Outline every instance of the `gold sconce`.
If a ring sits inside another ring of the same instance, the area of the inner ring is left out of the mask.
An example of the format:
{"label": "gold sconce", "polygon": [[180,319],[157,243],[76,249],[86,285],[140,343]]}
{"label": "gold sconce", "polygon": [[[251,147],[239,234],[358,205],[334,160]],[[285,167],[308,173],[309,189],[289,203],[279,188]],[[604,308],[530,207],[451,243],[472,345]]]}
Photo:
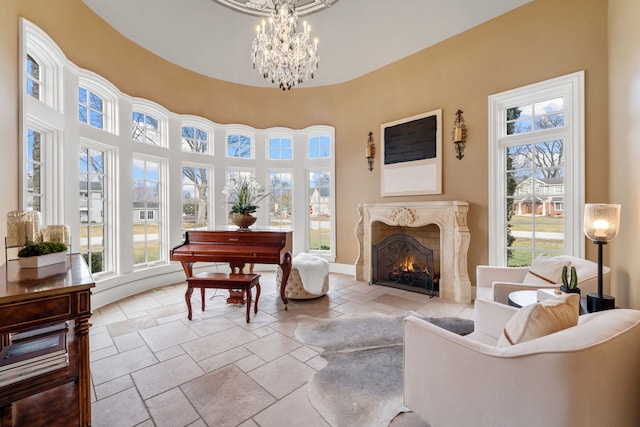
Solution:
{"label": "gold sconce", "polygon": [[456,157],[461,160],[464,156],[463,154],[467,135],[467,131],[462,114],[463,113],[461,110],[457,110],[456,115],[454,122],[454,127],[452,133],[452,139],[455,145],[455,149],[457,154]]}
{"label": "gold sconce", "polygon": [[370,131],[368,135],[368,138],[366,146],[366,158],[368,163],[369,171],[373,171],[373,163],[375,155],[375,146],[373,142],[373,133]]}

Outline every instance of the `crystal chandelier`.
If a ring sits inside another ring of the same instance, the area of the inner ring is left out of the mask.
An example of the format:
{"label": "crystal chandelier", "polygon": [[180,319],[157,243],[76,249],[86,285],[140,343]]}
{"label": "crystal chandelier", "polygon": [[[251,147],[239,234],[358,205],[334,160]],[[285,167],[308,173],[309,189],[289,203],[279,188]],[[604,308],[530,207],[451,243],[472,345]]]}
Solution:
{"label": "crystal chandelier", "polygon": [[311,42],[310,37],[310,26],[304,21],[302,32],[296,32],[298,24],[298,15],[295,8],[295,0],[284,0],[282,4],[276,0],[268,25],[264,21],[256,27],[257,34],[252,46],[252,53],[253,67],[266,79],[279,86],[283,90],[289,90],[294,86],[314,77],[314,73],[318,66],[319,59],[317,50],[318,38]]}

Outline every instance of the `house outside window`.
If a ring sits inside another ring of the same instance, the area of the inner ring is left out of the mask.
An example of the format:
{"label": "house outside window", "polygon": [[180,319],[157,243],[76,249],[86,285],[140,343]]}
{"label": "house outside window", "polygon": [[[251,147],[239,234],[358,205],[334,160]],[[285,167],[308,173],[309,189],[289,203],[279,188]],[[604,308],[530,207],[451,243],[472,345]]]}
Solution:
{"label": "house outside window", "polygon": [[27,195],[26,206],[27,210],[32,210],[42,212],[43,204],[43,175],[44,160],[42,156],[43,140],[43,134],[31,128],[27,129],[27,152],[26,177]]}
{"label": "house outside window", "polygon": [[31,96],[36,99],[40,100],[41,87],[40,72],[40,65],[31,55],[27,55],[26,72],[27,76],[26,79],[26,88],[27,94]]}
{"label": "house outside window", "polygon": [[137,215],[138,220],[134,222],[133,238],[134,260],[134,265],[144,265],[164,260],[164,255],[161,251],[162,244],[162,230],[158,214],[161,204],[161,162],[140,158],[133,158],[133,210],[147,215]]}
{"label": "house outside window", "polygon": [[490,265],[529,266],[535,257],[544,254],[551,256],[561,254],[583,256],[584,248],[581,227],[581,215],[584,196],[584,160],[583,73],[580,72],[490,96],[490,184],[490,220],[489,227]]}
{"label": "house outside window", "polygon": [[106,182],[105,163],[107,155],[105,151],[82,145],[79,151],[79,193],[80,205],[80,252],[91,269],[91,273],[99,273],[107,269],[107,262],[105,249],[107,240],[106,229],[106,220],[105,216],[107,199],[105,186]]}
{"label": "house outside window", "polygon": [[324,252],[331,250],[331,214],[332,210],[331,205],[331,174],[327,171],[309,171],[309,232],[310,236],[309,241],[309,248],[311,251]]}

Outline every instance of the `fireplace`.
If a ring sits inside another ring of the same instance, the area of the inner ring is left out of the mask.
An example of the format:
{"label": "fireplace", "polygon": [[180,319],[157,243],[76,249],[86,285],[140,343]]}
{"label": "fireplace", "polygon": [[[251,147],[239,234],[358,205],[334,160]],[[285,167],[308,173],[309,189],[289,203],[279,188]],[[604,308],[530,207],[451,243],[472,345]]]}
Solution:
{"label": "fireplace", "polygon": [[372,283],[427,294],[431,297],[438,295],[438,276],[434,267],[434,251],[426,247],[415,238],[403,232],[388,235],[380,242],[373,245],[372,250]]}
{"label": "fireplace", "polygon": [[468,201],[434,201],[432,202],[407,202],[364,204],[358,205],[359,219],[355,229],[359,252],[355,265],[356,279],[373,283],[373,246],[379,243],[392,233],[381,232],[381,226],[416,237],[423,233],[436,233],[437,242],[426,244],[423,238],[416,239],[433,251],[434,277],[438,275],[438,292],[440,297],[460,303],[467,303],[471,301],[471,285],[467,269],[467,255],[470,239],[470,234],[467,224]]}

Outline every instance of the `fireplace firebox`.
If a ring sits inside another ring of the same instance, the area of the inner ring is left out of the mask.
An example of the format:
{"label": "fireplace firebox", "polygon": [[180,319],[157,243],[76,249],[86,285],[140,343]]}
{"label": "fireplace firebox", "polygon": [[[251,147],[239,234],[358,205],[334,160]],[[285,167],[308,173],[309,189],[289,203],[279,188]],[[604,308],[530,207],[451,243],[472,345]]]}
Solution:
{"label": "fireplace firebox", "polygon": [[401,232],[391,234],[372,246],[372,276],[371,283],[386,286],[427,294],[431,297],[439,295],[439,278],[434,268],[433,250],[426,247],[413,237]]}

